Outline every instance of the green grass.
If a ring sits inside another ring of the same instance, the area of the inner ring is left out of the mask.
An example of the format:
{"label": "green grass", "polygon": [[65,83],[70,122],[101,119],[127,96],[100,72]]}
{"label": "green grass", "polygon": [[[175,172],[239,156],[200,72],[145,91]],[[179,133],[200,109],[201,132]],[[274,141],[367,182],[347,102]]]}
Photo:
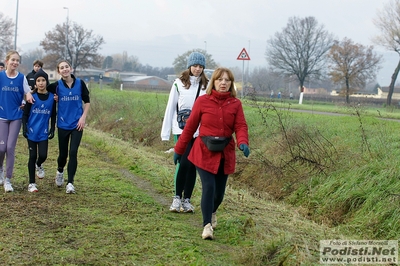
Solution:
{"label": "green grass", "polygon": [[[236,188],[244,187],[258,193],[266,193],[295,205],[308,208],[307,216],[318,222],[342,228],[349,234],[357,234],[366,238],[397,238],[396,215],[383,220],[381,214],[388,212],[396,213],[397,206],[391,203],[398,198],[396,193],[398,172],[396,159],[399,155],[398,131],[400,123],[396,120],[386,120],[382,118],[398,118],[399,110],[395,108],[380,108],[354,105],[342,106],[326,103],[306,102],[302,106],[291,102],[272,102],[268,99],[256,103],[248,99],[244,100],[246,118],[249,126],[251,157],[245,160],[238,151],[237,173],[232,176],[232,185]],[[150,151],[158,151],[165,150],[173,146],[172,142],[162,143],[158,141],[161,121],[157,122],[163,114],[163,107],[157,107],[151,114],[154,118],[156,130],[145,136],[155,141],[148,142]],[[155,93],[125,92],[135,98],[149,100],[154,107],[167,102],[167,93]],[[388,196],[375,192],[377,182],[383,185]],[[342,116],[321,115],[317,112],[333,112],[343,114]],[[371,191],[359,192],[357,186],[362,188],[371,184]],[[141,120],[143,116],[130,108],[125,112],[138,114],[136,120]],[[296,107],[316,112],[292,112]],[[373,223],[365,219],[365,215],[373,218]],[[300,156],[304,160],[293,160],[294,156]],[[134,143],[141,142],[139,138],[130,140]],[[113,92],[100,91],[100,94]],[[325,196],[332,194],[333,198]],[[164,154],[165,159],[169,156]]]}
{"label": "green grass", "polygon": [[[341,114],[354,115],[355,107],[365,116],[380,117],[385,118],[396,119],[400,119],[400,108],[397,106],[382,107],[363,105],[359,105],[354,103],[350,103],[350,105],[346,105],[343,103],[339,104],[339,103],[320,102],[309,100],[304,100],[303,104],[299,104],[297,100],[284,100],[280,101],[265,99],[264,101],[262,100],[258,101],[258,104],[262,104],[265,101],[279,108],[299,110],[305,110],[313,112],[328,112]],[[254,101],[250,99],[247,99],[243,102],[254,105]]]}
{"label": "green grass", "polygon": [[[213,242],[201,240],[202,220],[200,208],[201,182],[197,181],[192,201],[197,211],[193,214],[175,214],[168,211],[173,195],[173,171],[172,155],[164,152],[173,146],[173,141],[161,142],[159,134],[168,94],[91,89],[92,104],[79,153],[79,164],[75,183],[77,194],[67,195],[64,188],[60,189],[55,186],[54,179],[57,154],[57,138],[50,141],[49,156],[45,163],[46,177],[42,180],[37,180],[39,192],[31,194],[27,190],[28,183],[27,168],[28,153],[26,140],[20,136],[17,148],[13,193],[1,194],[0,229],[0,265],[286,265],[319,265],[319,239],[398,239],[399,235],[399,167],[396,160],[399,156],[398,122],[382,120],[372,115],[365,115],[364,110],[356,107],[340,109],[347,116],[329,116],[312,113],[291,112],[283,104],[258,103],[262,108],[249,107],[253,102],[245,102],[245,113],[249,125],[251,156],[247,159],[238,151],[237,172],[229,177],[226,196],[218,213],[218,227],[215,232],[216,238]],[[316,171],[315,164],[303,161],[292,161],[291,152],[297,152],[306,159],[313,158],[323,165],[323,172]]]}
{"label": "green grass", "polygon": [[[77,194],[71,195],[65,193],[65,188],[57,188],[54,183],[56,152],[56,141],[51,141],[49,157],[45,164],[46,176],[43,180],[37,180],[39,193],[27,193],[28,181],[26,171],[27,153],[25,139],[19,137],[17,163],[13,184],[16,192],[1,195],[2,207],[0,233],[0,261],[2,265],[198,265],[274,265],[283,259],[277,255],[293,254],[284,265],[292,265],[290,261],[303,261],[310,265],[317,262],[318,239],[323,235],[337,237],[339,232],[315,224],[300,216],[296,210],[274,201],[267,201],[254,197],[245,190],[238,191],[228,186],[225,201],[218,214],[218,227],[215,232],[216,241],[206,241],[201,239],[202,226],[199,205],[201,183],[197,184],[193,203],[198,208],[194,214],[175,214],[168,211],[171,198],[173,164],[171,159],[166,164],[163,152],[151,153],[92,129],[86,128],[79,155],[79,166],[75,183]],[[305,242],[312,250],[300,248],[293,252],[293,246],[304,246]],[[273,246],[277,248],[273,252],[268,250]]]}

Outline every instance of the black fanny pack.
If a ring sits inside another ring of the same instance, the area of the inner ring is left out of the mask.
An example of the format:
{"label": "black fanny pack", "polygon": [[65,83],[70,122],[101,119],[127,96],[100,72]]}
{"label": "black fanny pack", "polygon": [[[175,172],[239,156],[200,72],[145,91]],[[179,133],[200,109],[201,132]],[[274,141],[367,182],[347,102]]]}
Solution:
{"label": "black fanny pack", "polygon": [[232,137],[222,137],[206,136],[202,136],[201,138],[204,143],[210,151],[218,152],[219,151],[223,151],[230,141]]}

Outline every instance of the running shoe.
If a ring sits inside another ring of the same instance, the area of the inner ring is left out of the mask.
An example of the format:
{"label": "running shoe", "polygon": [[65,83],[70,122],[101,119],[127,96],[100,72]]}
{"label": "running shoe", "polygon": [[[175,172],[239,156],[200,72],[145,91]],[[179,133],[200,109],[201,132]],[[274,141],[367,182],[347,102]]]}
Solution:
{"label": "running shoe", "polygon": [[217,221],[216,212],[212,213],[212,221],[211,219],[212,223],[212,228],[215,229],[217,225]]}
{"label": "running shoe", "polygon": [[171,205],[169,210],[172,212],[176,212],[179,213],[181,209],[182,205],[182,203],[180,197],[181,196],[175,196],[173,199],[173,201]]}
{"label": "running shoe", "polygon": [[30,185],[29,183],[28,190],[30,192],[38,192],[38,190],[35,183],[31,183]]}
{"label": "running shoe", "polygon": [[57,171],[56,177],[55,180],[57,186],[60,187],[62,186],[64,182],[63,173],[61,173]]}
{"label": "running shoe", "polygon": [[194,208],[192,204],[191,205],[190,200],[191,199],[187,198],[182,202],[182,209],[184,213],[187,213],[194,212]]}
{"label": "running shoe", "polygon": [[40,167],[36,165],[36,174],[39,179],[41,179],[45,177],[45,172],[42,164]]}
{"label": "running shoe", "polygon": [[5,178],[4,184],[4,188],[5,192],[13,192],[14,190],[11,183],[10,178]]}
{"label": "running shoe", "polygon": [[202,234],[202,238],[204,239],[208,239],[213,240],[214,238],[213,233],[213,229],[210,223],[208,223],[205,227],[204,225],[204,229]]}
{"label": "running shoe", "polygon": [[75,189],[72,183],[68,183],[66,187],[66,193],[69,194],[73,194],[75,193]]}

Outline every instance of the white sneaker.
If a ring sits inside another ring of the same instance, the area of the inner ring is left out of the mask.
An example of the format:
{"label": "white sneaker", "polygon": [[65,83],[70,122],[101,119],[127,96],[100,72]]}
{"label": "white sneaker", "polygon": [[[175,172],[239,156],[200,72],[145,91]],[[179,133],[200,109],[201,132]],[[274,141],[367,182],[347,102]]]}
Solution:
{"label": "white sneaker", "polygon": [[187,213],[194,212],[194,206],[190,203],[190,199],[186,198],[182,203],[182,209],[184,213]]}
{"label": "white sneaker", "polygon": [[211,218],[212,224],[212,228],[215,229],[217,225],[217,221],[216,212],[212,213],[212,220]]}
{"label": "white sneaker", "polygon": [[4,188],[5,192],[13,192],[14,190],[12,186],[11,182],[9,178],[5,178],[4,184]]}
{"label": "white sneaker", "polygon": [[57,186],[59,187],[63,186],[64,180],[63,175],[64,174],[57,171],[56,177],[55,180]]}
{"label": "white sneaker", "polygon": [[180,197],[181,196],[174,196],[173,201],[171,205],[169,210],[172,212],[176,212],[179,213],[181,209],[182,205],[182,203]]}
{"label": "white sneaker", "polygon": [[68,183],[66,187],[66,193],[69,194],[73,194],[75,193],[75,189],[72,183]]}
{"label": "white sneaker", "polygon": [[39,179],[41,179],[45,177],[45,172],[42,164],[39,168],[36,164],[36,174]]}
{"label": "white sneaker", "polygon": [[4,173],[2,169],[0,172],[0,185],[3,185],[4,181]]}
{"label": "white sneaker", "polygon": [[30,192],[38,192],[38,190],[35,183],[31,183],[30,185],[29,183],[28,190]]}
{"label": "white sneaker", "polygon": [[205,227],[204,225],[204,229],[202,234],[202,238],[205,239],[210,239],[210,240],[214,239],[213,233],[213,229],[211,225],[211,223],[208,223]]}

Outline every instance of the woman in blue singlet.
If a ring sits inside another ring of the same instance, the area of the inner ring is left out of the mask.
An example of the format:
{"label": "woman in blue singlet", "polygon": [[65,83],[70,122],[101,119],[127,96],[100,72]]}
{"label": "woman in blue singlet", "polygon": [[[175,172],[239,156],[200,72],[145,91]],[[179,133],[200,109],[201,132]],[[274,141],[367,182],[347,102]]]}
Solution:
{"label": "woman in blue singlet", "polygon": [[[13,192],[14,190],[11,183],[15,161],[15,150],[20,129],[21,129],[21,122],[23,113],[23,109],[21,104],[26,96],[26,101],[32,103],[32,97],[28,83],[24,75],[17,70],[20,63],[20,54],[16,51],[12,50],[7,53],[5,62],[6,70],[4,71],[0,71],[0,185],[4,185],[5,192]],[[4,172],[3,165],[6,157],[6,168]]]}
{"label": "woman in blue singlet", "polygon": [[[72,73],[72,69],[70,64],[67,60],[62,60],[57,65],[57,72],[61,75],[61,79],[49,85],[47,91],[57,94],[58,98],[57,125],[58,131],[59,153],[57,161],[58,165],[55,182],[58,187],[64,186],[64,168],[67,164],[67,178],[66,194],[70,194],[75,193],[74,180],[77,168],[78,162],[77,158],[78,150],[82,137],[90,104],[89,90],[83,80],[75,77]],[[68,155],[69,155],[68,166],[67,163]]]}

